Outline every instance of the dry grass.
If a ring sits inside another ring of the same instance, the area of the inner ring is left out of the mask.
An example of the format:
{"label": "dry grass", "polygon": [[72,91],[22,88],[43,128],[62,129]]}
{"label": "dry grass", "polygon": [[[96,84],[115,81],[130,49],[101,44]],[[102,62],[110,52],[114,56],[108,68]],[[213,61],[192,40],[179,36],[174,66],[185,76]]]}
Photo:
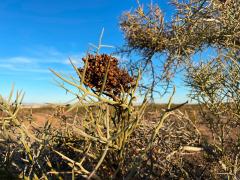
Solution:
{"label": "dry grass", "polygon": [[[162,128],[159,133],[156,141],[139,168],[139,173],[134,177],[138,179],[154,179],[157,177],[178,179],[179,177],[190,179],[194,179],[198,178],[202,179],[217,178],[224,178],[224,175],[217,175],[216,172],[221,171],[222,168],[218,161],[217,152],[214,152],[215,148],[211,144],[213,141],[213,137],[209,128],[201,119],[201,109],[196,105],[185,105],[171,115]],[[124,172],[131,168],[131,165],[138,156],[142,149],[147,146],[152,130],[157,122],[162,110],[167,107],[166,105],[152,104],[147,107],[147,108],[144,114],[143,120],[137,129],[133,134],[134,138],[131,139],[128,146],[128,152],[126,156],[126,164]],[[55,131],[62,132],[66,130],[64,124],[71,123],[72,119],[77,117],[71,112],[67,112],[67,109],[64,105],[62,108],[58,107],[51,107],[51,110],[45,107],[33,109],[30,126],[28,122],[23,122],[24,124],[28,124],[30,129],[36,133],[44,129],[44,127],[48,120],[52,125],[48,132],[53,132]],[[114,164],[116,160],[112,159],[114,154],[109,153],[105,161],[99,171],[99,176],[111,175],[114,171]],[[75,152],[64,144],[68,142],[59,142],[57,146],[65,153],[76,161]],[[61,165],[55,164],[55,169],[58,165],[64,173],[60,176],[64,178],[69,178],[72,176],[67,173],[68,169],[65,163]],[[30,108],[24,108],[22,112],[18,115],[29,118]],[[83,112],[81,111],[77,113],[79,120],[83,116]],[[238,129],[231,134],[236,138],[236,136]],[[198,119],[198,121],[191,121],[191,119]],[[189,117],[188,114],[195,114]],[[76,173],[76,177],[80,177]],[[183,111],[185,115],[181,114]]]}

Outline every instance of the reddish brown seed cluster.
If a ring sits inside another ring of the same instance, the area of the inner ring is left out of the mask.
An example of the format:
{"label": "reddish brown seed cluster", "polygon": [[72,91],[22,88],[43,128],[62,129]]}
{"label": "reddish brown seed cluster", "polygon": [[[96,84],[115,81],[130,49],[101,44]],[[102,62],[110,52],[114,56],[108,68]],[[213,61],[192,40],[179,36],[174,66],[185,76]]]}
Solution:
{"label": "reddish brown seed cluster", "polygon": [[[118,97],[122,91],[121,86],[122,86],[124,91],[127,92],[130,88],[132,86],[136,83],[135,82],[134,78],[129,75],[127,71],[119,68],[118,65],[118,59],[109,55],[105,54],[96,55],[88,54],[86,57],[82,58],[83,62],[86,63],[87,58],[88,60],[88,64],[85,75],[84,84],[98,92],[101,90],[104,81],[104,77],[107,70],[108,62],[110,63],[106,82],[105,86],[103,90],[104,93],[112,97]],[[84,70],[83,68],[78,68],[79,72],[82,74]]]}

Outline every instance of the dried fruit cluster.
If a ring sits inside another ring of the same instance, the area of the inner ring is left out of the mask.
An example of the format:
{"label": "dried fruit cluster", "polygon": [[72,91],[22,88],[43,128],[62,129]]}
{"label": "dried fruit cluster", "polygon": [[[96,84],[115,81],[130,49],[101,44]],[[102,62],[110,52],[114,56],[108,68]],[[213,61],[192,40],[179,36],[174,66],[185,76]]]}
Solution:
{"label": "dried fruit cluster", "polygon": [[[82,59],[86,66],[86,60],[88,60],[88,66],[87,66],[84,80],[84,84],[98,92],[100,92],[101,89],[103,84],[105,75],[107,70],[108,64],[109,62],[109,68],[107,77],[105,85],[103,90],[104,94],[105,94],[113,98],[119,96],[122,91],[122,88],[126,93],[135,83],[135,82],[134,78],[129,75],[127,71],[119,68],[118,65],[118,59],[109,55],[105,54],[96,55],[90,54],[83,58]],[[84,70],[83,68],[78,68],[79,72],[82,74]]]}

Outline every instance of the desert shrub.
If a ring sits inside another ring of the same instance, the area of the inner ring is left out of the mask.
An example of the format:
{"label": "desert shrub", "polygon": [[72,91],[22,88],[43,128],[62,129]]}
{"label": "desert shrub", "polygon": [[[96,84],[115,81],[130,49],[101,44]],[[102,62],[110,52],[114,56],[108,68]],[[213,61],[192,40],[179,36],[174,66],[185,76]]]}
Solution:
{"label": "desert shrub", "polygon": [[[146,94],[141,104],[137,106],[134,105],[137,99],[136,93],[141,75],[141,70],[133,77],[117,66],[117,59],[109,55],[96,53],[92,55],[88,54],[83,59],[84,67],[78,68],[72,63],[76,76],[65,76],[51,70],[61,81],[56,81],[58,85],[69,93],[75,96],[75,101],[68,105],[68,107],[58,107],[47,120],[43,127],[34,126],[34,121],[24,110],[24,115],[20,113],[23,96],[22,92],[17,92],[15,101],[13,98],[14,90],[12,89],[8,99],[0,97],[1,123],[0,139],[1,157],[0,161],[1,171],[6,171],[6,175],[12,175],[16,178],[33,179],[48,179],[55,178],[62,179],[69,178],[76,179],[86,178],[99,179],[109,177],[109,179],[114,179],[123,178],[130,179],[134,177],[143,178],[149,177],[154,178],[162,174],[170,177],[177,173],[181,172],[181,156],[177,156],[182,152],[182,148],[186,145],[195,145],[199,136],[191,124],[187,125],[182,119],[173,113],[178,107],[171,107],[174,91],[168,102],[158,113],[153,122],[144,120],[145,110],[148,105],[148,94]],[[182,130],[183,136],[180,137],[181,131],[172,139],[170,138],[172,130],[168,130],[169,127],[175,128],[184,129],[185,124],[187,136]],[[174,121],[168,127],[164,127],[164,122],[175,115],[184,125],[182,126],[180,122]],[[168,137],[177,144],[167,144],[163,145],[163,140]],[[158,152],[156,149],[163,151],[161,157],[163,161],[157,160]],[[59,126],[54,128],[52,121],[57,118]],[[159,162],[169,168],[171,173],[164,167],[160,169]],[[169,160],[168,155],[172,152],[176,157]],[[171,169],[171,168],[171,163],[175,162],[177,168]],[[140,133],[147,132],[144,136]],[[151,174],[159,170],[159,173]],[[122,76],[115,76],[120,73]],[[162,136],[158,133],[162,131]],[[100,68],[99,72],[95,70]]]}
{"label": "desert shrub", "polygon": [[[120,25],[125,36],[126,44],[121,52],[134,53],[136,52],[144,57],[138,62],[145,65],[145,71],[150,71],[152,78],[152,86],[160,85],[162,89],[161,83],[166,81],[168,85],[173,79],[176,73],[182,70],[185,74],[185,80],[191,90],[190,97],[196,100],[202,108],[202,121],[207,124],[213,136],[214,143],[209,141],[206,145],[204,141],[200,143],[205,147],[206,153],[205,163],[210,159],[216,163],[211,170],[212,178],[221,178],[226,177],[234,179],[239,178],[239,87],[239,31],[240,28],[239,23],[240,2],[236,0],[229,0],[225,1],[215,0],[199,0],[181,1],[175,0],[171,2],[175,10],[170,20],[166,21],[164,14],[158,6],[151,4],[145,10],[139,2],[139,7],[134,11],[124,13],[120,21]],[[214,52],[210,55],[214,58],[205,58],[203,62],[195,65],[196,56],[200,54],[209,54],[209,52]],[[138,65],[132,63],[133,68]]]}
{"label": "desert shrub", "polygon": [[240,137],[239,127],[240,123],[239,109],[240,105],[240,71],[239,56],[232,52],[227,53],[229,54],[220,55],[216,58],[204,63],[202,62],[194,65],[190,65],[188,71],[187,83],[191,88],[190,96],[201,104],[202,108],[202,113],[204,120],[208,125],[213,135],[213,143],[217,152],[219,152],[218,159],[223,159],[224,170],[228,172],[230,177],[237,179],[239,175],[239,165],[238,161],[240,149],[238,138]]}
{"label": "desert shrub", "polygon": [[[145,146],[141,146],[141,150],[139,151],[137,146],[138,142],[137,134],[135,132],[142,123],[144,112],[148,102],[148,94],[146,94],[142,104],[138,106],[134,106],[134,102],[136,101],[136,90],[141,73],[139,72],[136,78],[130,77],[127,72],[117,68],[117,59],[107,55],[87,55],[83,60],[85,64],[84,68],[77,68],[73,65],[80,79],[77,83],[67,79],[54,71],[57,76],[65,82],[75,87],[80,91],[81,95],[76,94],[63,84],[59,83],[60,86],[77,97],[78,101],[70,109],[82,107],[85,109],[86,113],[82,118],[81,126],[74,124],[68,124],[71,128],[71,130],[79,135],[83,136],[84,142],[88,144],[87,152],[94,155],[95,159],[90,159],[93,157],[85,157],[87,163],[87,167],[94,170],[88,174],[91,178],[99,168],[98,174],[101,176],[106,176],[106,174],[112,178],[126,177],[128,179],[138,174],[142,166],[143,162],[147,163],[149,161],[148,157],[148,153],[153,147],[157,138],[158,133],[163,126],[163,122],[168,118],[173,110],[178,108],[171,109],[172,96],[170,99],[166,107],[166,109],[160,112],[158,119],[155,123],[149,130],[148,136],[144,137]],[[113,76],[120,73],[123,76]],[[106,70],[95,71],[97,69],[102,69],[101,68]],[[89,161],[94,163],[89,166]],[[144,176],[147,176],[147,170],[146,172]],[[83,148],[80,152],[84,152]]]}
{"label": "desert shrub", "polygon": [[215,48],[227,49],[230,48],[235,50],[239,49],[239,32],[240,28],[239,23],[239,15],[240,5],[238,0],[230,0],[226,1],[214,0],[196,0],[182,1],[175,0],[169,1],[173,6],[174,10],[170,20],[166,20],[164,13],[157,4],[151,4],[145,8],[139,4],[139,7],[133,11],[125,12],[121,17],[120,22],[120,26],[124,34],[126,42],[125,46],[119,52],[130,54],[136,52],[142,56],[137,65],[134,63],[130,63],[129,67],[133,66],[133,68],[141,63],[146,70],[151,72],[152,77],[151,79],[153,87],[160,84],[160,88],[167,87],[164,82],[171,82],[176,72],[178,72],[184,68],[187,60],[187,62],[196,54],[210,47]]}

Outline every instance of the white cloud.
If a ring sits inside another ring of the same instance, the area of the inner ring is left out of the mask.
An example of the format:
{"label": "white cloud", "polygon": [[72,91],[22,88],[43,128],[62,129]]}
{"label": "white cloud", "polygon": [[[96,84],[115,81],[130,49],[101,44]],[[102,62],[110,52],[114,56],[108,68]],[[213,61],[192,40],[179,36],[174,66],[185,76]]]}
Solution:
{"label": "white cloud", "polygon": [[16,56],[16,57],[0,58],[0,65],[3,64],[28,64],[32,62],[31,58],[24,57],[20,57]]}
{"label": "white cloud", "polygon": [[63,53],[59,51],[55,48],[50,46],[39,45],[37,46],[28,48],[24,48],[27,54],[30,54],[31,56],[40,57],[58,57],[63,55],[65,53]]}
{"label": "white cloud", "polygon": [[2,74],[5,73],[11,73],[11,72],[15,74],[18,72],[22,72],[43,73],[50,73],[49,68],[55,69],[56,71],[69,73],[71,68],[70,62],[69,59],[70,58],[74,64],[78,67],[82,65],[82,57],[85,56],[85,53],[79,53],[71,54],[63,53],[57,50],[56,48],[43,46],[38,46],[38,47],[30,49],[30,48],[25,49],[27,56],[22,56],[4,57],[0,57],[0,70]]}
{"label": "white cloud", "polygon": [[14,68],[12,64],[0,64],[0,68],[13,69]]}
{"label": "white cloud", "polygon": [[29,64],[33,62],[33,59],[26,57],[11,57],[13,58],[9,58],[4,61],[7,61],[11,63],[27,64]]}
{"label": "white cloud", "polygon": [[44,73],[49,73],[49,70],[48,69],[40,68],[33,67],[29,66],[23,67],[18,65],[10,64],[0,64],[0,70],[9,70],[13,72],[29,72]]}

